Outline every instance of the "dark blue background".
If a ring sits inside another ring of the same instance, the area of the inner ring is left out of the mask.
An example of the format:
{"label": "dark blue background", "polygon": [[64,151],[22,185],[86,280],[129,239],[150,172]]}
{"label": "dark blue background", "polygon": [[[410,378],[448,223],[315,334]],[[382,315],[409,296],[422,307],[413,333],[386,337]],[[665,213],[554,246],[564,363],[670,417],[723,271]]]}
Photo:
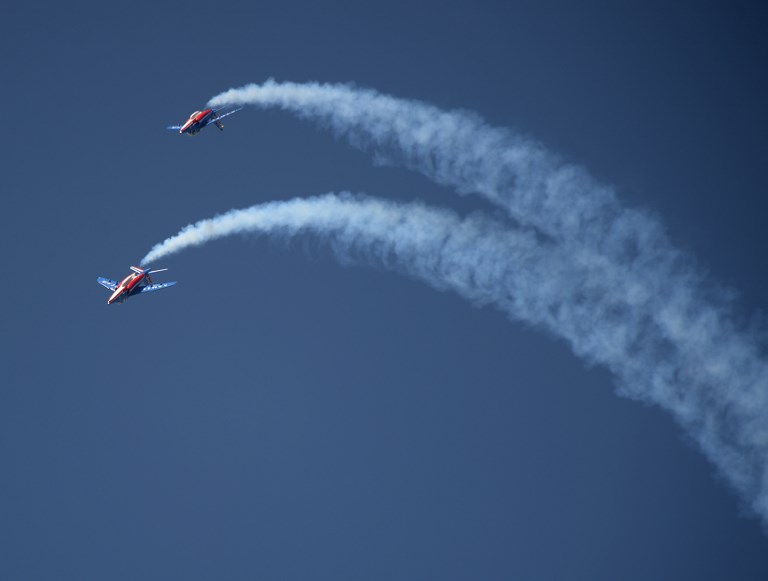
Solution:
{"label": "dark blue background", "polygon": [[0,579],[58,579],[768,579],[768,544],[757,519],[743,517],[739,502],[664,412],[616,397],[607,371],[586,368],[560,342],[411,280],[373,269],[340,267],[317,242],[279,243],[233,237],[159,263],[177,287],[110,308],[96,276],[121,277],[155,244],[188,222],[263,201],[345,190],[451,206],[461,211],[478,206],[399,168],[374,168],[368,156],[283,113],[246,110],[228,120],[224,134],[209,128],[193,140],[165,131],[221,90],[273,76],[279,80],[353,81],[391,94],[477,111],[495,125],[516,127],[617,187],[624,201],[656,211],[679,246],[695,252],[716,279],[741,290],[745,315],[762,308],[768,295],[764,258],[768,144],[766,10],[750,2],[337,2],[256,3],[42,3],[4,7],[0,38],[3,96],[0,187],[3,262],[0,403]]}

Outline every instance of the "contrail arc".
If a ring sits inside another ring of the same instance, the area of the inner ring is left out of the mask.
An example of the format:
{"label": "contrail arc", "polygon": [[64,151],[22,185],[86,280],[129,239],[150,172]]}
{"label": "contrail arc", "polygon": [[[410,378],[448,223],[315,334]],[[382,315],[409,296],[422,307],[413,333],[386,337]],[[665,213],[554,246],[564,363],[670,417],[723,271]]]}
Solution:
{"label": "contrail arc", "polygon": [[[731,483],[768,525],[768,373],[755,336],[736,326],[730,295],[705,277],[691,258],[673,247],[660,223],[643,211],[622,207],[611,188],[600,184],[582,168],[562,161],[535,141],[508,130],[489,127],[479,116],[463,111],[444,111],[423,102],[400,99],[350,85],[307,83],[278,83],[271,80],[224,92],[210,100],[212,105],[230,104],[280,108],[330,128],[358,148],[371,150],[377,158],[414,169],[462,194],[478,194],[506,211],[513,220],[540,233],[546,242],[531,243],[553,261],[540,258],[550,269],[530,294],[518,293],[510,303],[502,289],[492,300],[515,317],[541,325],[568,340],[576,354],[608,366],[618,377],[621,394],[655,403],[670,411]],[[542,308],[544,296],[551,300],[558,299]],[[595,333],[583,321],[595,325]]]}
{"label": "contrail arc", "polygon": [[209,105],[250,105],[262,108],[279,108],[332,129],[360,149],[373,150],[377,157],[418,171],[437,183],[450,186],[461,194],[477,194],[502,207],[519,223],[533,227],[553,238],[583,245],[604,256],[624,259],[633,252],[637,242],[669,247],[666,236],[659,224],[643,212],[622,207],[612,189],[597,182],[583,168],[565,162],[535,141],[506,129],[492,127],[476,114],[461,110],[445,111],[424,102],[402,99],[346,84],[276,82],[270,79],[262,84],[252,84],[226,91],[212,98]]}
{"label": "contrail arc", "polygon": [[[613,270],[623,270],[623,275],[614,277],[614,283],[624,287],[620,292],[626,295],[634,294],[638,303],[655,294],[670,297],[678,296],[681,290],[673,285],[686,278],[685,292],[724,294],[694,268],[692,259],[672,246],[661,224],[642,211],[622,207],[611,188],[599,184],[583,168],[563,162],[536,142],[508,130],[491,127],[475,114],[464,111],[445,111],[426,103],[398,98],[345,84],[297,83],[268,81],[262,84],[253,84],[226,91],[211,99],[211,105],[251,105],[263,108],[277,107],[330,128],[356,146],[398,162],[464,194],[479,194],[504,210],[519,224],[533,228],[578,256],[578,260],[598,264],[611,262]],[[677,332],[678,320],[659,311],[651,316],[672,335]],[[647,271],[652,263],[654,278],[650,279]]]}
{"label": "contrail arc", "polygon": [[[705,300],[697,290],[698,279],[685,272],[658,271],[653,263],[642,263],[636,267],[650,282],[639,289],[620,283],[626,272],[609,260],[596,261],[592,254],[551,242],[542,242],[535,232],[517,228],[477,213],[461,220],[454,212],[418,204],[401,205],[376,199],[332,194],[320,197],[262,204],[195,223],[155,246],[142,261],[144,265],[176,252],[226,236],[247,233],[285,238],[310,233],[328,242],[339,257],[380,264],[423,280],[438,289],[452,290],[476,304],[494,304],[512,318],[541,328],[567,341],[577,356],[608,367],[616,376],[623,394],[655,403],[671,413],[754,510],[768,522],[768,402],[765,388],[766,366],[749,337],[738,332],[732,325],[727,306]],[[671,295],[653,293],[653,282],[660,274],[673,277],[662,287],[674,289]]]}

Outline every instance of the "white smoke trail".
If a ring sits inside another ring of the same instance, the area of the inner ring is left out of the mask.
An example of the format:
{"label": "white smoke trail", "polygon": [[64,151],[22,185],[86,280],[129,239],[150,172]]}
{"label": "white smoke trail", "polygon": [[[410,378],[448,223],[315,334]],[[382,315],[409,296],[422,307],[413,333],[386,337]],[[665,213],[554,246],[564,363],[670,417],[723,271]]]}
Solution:
{"label": "white smoke trail", "polygon": [[[609,260],[626,271],[618,283],[631,288],[646,288],[646,292],[669,294],[677,292],[668,286],[675,278],[671,273],[685,271],[685,277],[699,277],[689,265],[692,261],[673,248],[659,223],[640,211],[621,207],[612,190],[598,183],[581,168],[562,162],[539,144],[507,130],[490,127],[477,115],[463,111],[443,111],[426,103],[401,99],[348,85],[311,83],[301,84],[269,80],[262,85],[254,84],[227,91],[211,99],[211,106],[249,104],[264,108],[278,107],[327,125],[360,148],[373,148],[377,157],[400,162],[439,183],[452,186],[461,193],[478,193],[506,210],[518,223],[535,228],[547,237],[564,244],[597,262]],[[652,263],[658,276],[654,281],[647,281],[644,263]]]}
{"label": "white smoke trail", "polygon": [[[264,108],[279,107],[302,117],[325,124],[360,148],[373,149],[377,157],[383,157],[421,172],[438,183],[452,186],[462,194],[477,193],[504,209],[519,224],[533,227],[546,237],[580,253],[581,259],[598,262],[613,261],[614,268],[625,270],[617,283],[627,287],[624,292],[642,288],[644,293],[675,295],[680,289],[671,287],[681,278],[700,279],[685,289],[699,292],[706,283],[692,266],[692,259],[683,255],[671,245],[661,225],[643,212],[621,207],[612,189],[599,184],[582,168],[562,162],[538,143],[504,129],[490,127],[477,115],[463,111],[444,111],[423,102],[401,99],[348,85],[311,83],[301,84],[269,80],[262,85],[254,84],[222,93],[210,100],[211,106],[248,104]],[[652,263],[656,279],[648,280],[646,265]],[[707,293],[718,291],[709,283]]]}
{"label": "white smoke trail", "polygon": [[477,213],[462,220],[451,211],[432,209],[420,204],[400,205],[375,199],[328,195],[316,198],[274,202],[238,210],[185,227],[178,234],[155,246],[142,261],[143,265],[183,249],[238,232],[287,237],[312,233],[329,241],[339,256],[377,262],[417,277],[440,289],[450,289],[478,304],[493,303],[514,318],[542,328],[566,340],[577,355],[610,368],[626,393],[655,403],[672,413],[753,509],[768,523],[768,399],[765,388],[766,366],[748,336],[738,333],[731,324],[727,307],[703,299],[696,290],[700,279],[686,271],[675,271],[665,288],[673,289],[672,294],[656,294],[653,281],[660,273],[652,262],[638,266],[649,280],[648,285],[627,285],[624,271],[609,260],[596,260],[590,252],[577,250],[551,241],[543,243],[535,232],[515,228]]}
{"label": "white smoke trail", "polygon": [[208,102],[212,106],[247,104],[264,108],[277,107],[330,127],[357,147],[374,150],[377,159],[403,164],[424,174],[435,182],[453,187],[462,194],[479,194],[506,209],[513,218],[523,224],[532,226],[555,238],[582,242],[600,251],[602,255],[623,257],[633,252],[637,238],[653,238],[653,244],[667,244],[662,229],[641,212],[622,208],[611,189],[599,184],[580,167],[562,162],[538,143],[508,130],[490,127],[478,115],[464,111],[444,111],[423,102],[401,99],[348,85],[311,83],[279,83],[269,80],[260,85],[254,84],[220,93]]}
{"label": "white smoke trail", "polygon": [[620,364],[621,390],[627,396],[654,402],[672,411],[731,482],[768,524],[768,375],[754,339],[737,329],[727,297],[695,267],[693,260],[672,247],[661,225],[642,211],[622,208],[612,189],[599,184],[581,168],[563,162],[539,144],[507,130],[489,127],[479,116],[461,111],[445,111],[421,102],[399,99],[349,85],[278,83],[272,81],[230,90],[211,99],[212,104],[249,104],[264,108],[277,107],[326,125],[358,147],[373,150],[377,157],[412,168],[441,184],[453,186],[460,194],[477,193],[506,210],[518,223],[537,229],[574,263],[588,266],[586,272],[600,272],[612,282],[602,300],[611,309],[599,309],[604,331],[609,324],[633,329],[629,336],[638,338],[630,350],[607,341],[597,345],[588,344],[586,336],[568,335],[558,328],[553,331],[571,337],[574,350],[603,362],[612,358],[595,354],[595,350],[617,351],[628,358],[636,357],[637,343],[645,343],[650,356],[641,359],[647,367],[643,372],[629,373],[625,369],[636,367],[628,361]]}

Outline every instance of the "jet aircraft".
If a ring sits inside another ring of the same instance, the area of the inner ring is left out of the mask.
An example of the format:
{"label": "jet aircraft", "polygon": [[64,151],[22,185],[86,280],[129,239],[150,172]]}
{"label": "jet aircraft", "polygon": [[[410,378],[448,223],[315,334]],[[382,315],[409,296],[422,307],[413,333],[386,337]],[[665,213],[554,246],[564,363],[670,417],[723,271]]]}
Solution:
{"label": "jet aircraft", "polygon": [[138,294],[151,292],[163,289],[176,284],[176,282],[154,283],[149,275],[159,272],[165,271],[169,269],[161,269],[153,270],[148,268],[144,269],[135,266],[131,266],[132,273],[119,282],[102,277],[97,277],[97,282],[111,291],[112,294],[107,301],[107,305],[116,302],[123,302],[128,298]]}
{"label": "jet aircraft", "polygon": [[222,114],[222,109],[216,109],[208,108],[201,111],[196,111],[191,114],[188,119],[183,125],[171,126],[168,127],[169,130],[178,130],[179,134],[195,135],[208,125],[213,124],[223,131],[223,125],[220,120],[241,110],[242,107]]}

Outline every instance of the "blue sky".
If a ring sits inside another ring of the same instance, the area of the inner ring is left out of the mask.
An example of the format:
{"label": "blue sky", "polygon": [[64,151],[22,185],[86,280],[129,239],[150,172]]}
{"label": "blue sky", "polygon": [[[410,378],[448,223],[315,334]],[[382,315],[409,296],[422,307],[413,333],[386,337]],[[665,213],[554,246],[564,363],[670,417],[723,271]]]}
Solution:
{"label": "blue sky", "polygon": [[4,377],[0,391],[0,573],[3,579],[267,578],[272,579],[764,579],[768,573],[767,543],[758,519],[744,517],[741,504],[666,413],[616,396],[610,373],[577,360],[562,341],[404,277],[375,268],[343,267],[316,241],[274,242],[235,237],[171,257],[162,264],[177,287],[110,308],[96,276],[120,277],[156,243],[192,221],[256,203],[348,189],[404,202],[417,199],[464,213],[488,207],[479,200],[455,197],[416,173],[372,164],[369,155],[283,112],[247,110],[228,120],[224,134],[208,129],[192,140],[165,131],[225,88],[266,80],[352,82],[399,96],[476,111],[494,125],[515,127],[615,187],[624,202],[656,213],[677,245],[696,254],[713,278],[738,291],[745,318],[762,310],[768,290],[760,258],[765,234],[766,78],[765,9],[756,3],[633,3],[567,2],[283,3],[278,7],[236,2],[220,8],[205,4],[106,6],[98,4],[15,6],[5,13],[0,42],[6,104],[0,183],[6,278],[1,335]]}

